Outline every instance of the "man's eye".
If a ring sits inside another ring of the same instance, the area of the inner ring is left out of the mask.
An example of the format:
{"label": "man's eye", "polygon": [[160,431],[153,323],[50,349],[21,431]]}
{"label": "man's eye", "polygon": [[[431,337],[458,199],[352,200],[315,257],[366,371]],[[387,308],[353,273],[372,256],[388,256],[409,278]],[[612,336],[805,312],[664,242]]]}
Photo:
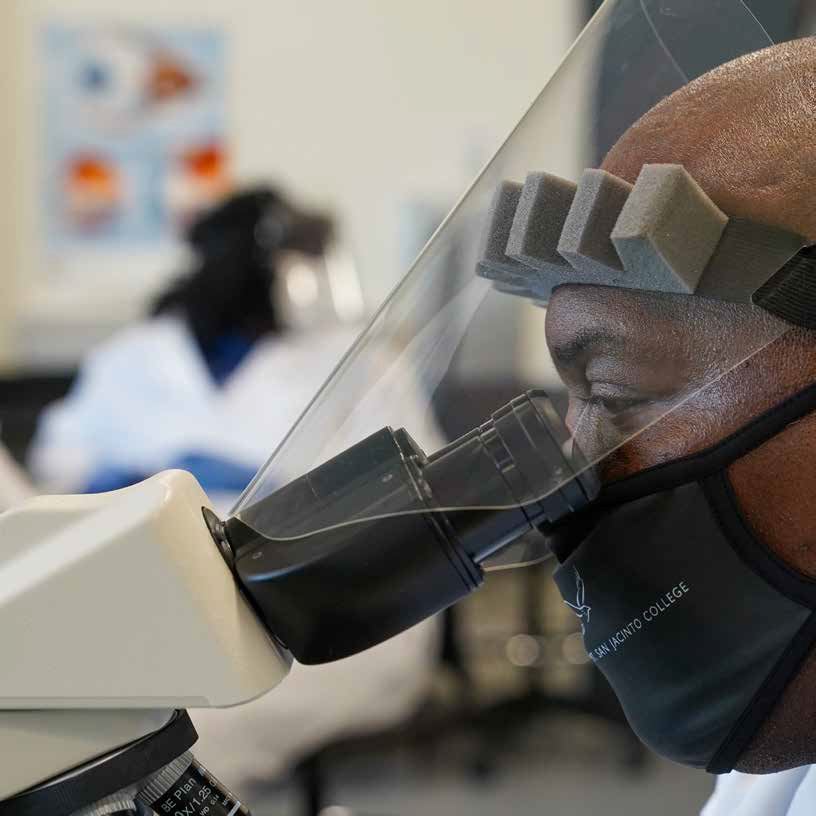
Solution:
{"label": "man's eye", "polygon": [[639,408],[645,407],[650,403],[649,399],[641,395],[616,395],[600,393],[594,393],[591,397],[590,401],[611,415],[619,415],[631,412]]}

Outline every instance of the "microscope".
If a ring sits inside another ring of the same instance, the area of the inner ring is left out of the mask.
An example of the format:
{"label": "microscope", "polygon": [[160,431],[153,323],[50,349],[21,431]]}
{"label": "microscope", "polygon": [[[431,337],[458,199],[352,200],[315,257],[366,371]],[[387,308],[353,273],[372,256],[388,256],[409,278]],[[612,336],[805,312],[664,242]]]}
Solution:
{"label": "microscope", "polygon": [[[512,491],[524,478],[524,464],[513,466],[513,445],[534,436],[545,454],[563,456],[543,415],[556,419],[543,395],[528,393],[495,414],[490,421],[428,458],[404,431],[385,428],[255,504],[252,512],[221,521],[194,477],[183,471],[167,471],[129,488],[100,495],[37,497],[0,516],[0,637],[4,654],[0,688],[1,816],[148,813],[233,815],[247,810],[188,752],[197,738],[185,708],[239,705],[266,693],[285,677],[293,656],[305,663],[322,663],[357,653],[398,633],[464,597],[482,583],[481,562],[514,541],[588,502],[597,488],[591,477],[576,477],[545,500],[522,504]],[[438,512],[450,500],[461,505],[486,498],[505,509]],[[259,533],[264,518],[285,518],[288,529],[275,539]],[[478,485],[479,496],[462,496],[461,489]],[[527,449],[517,451],[530,464],[534,459]],[[314,532],[298,530],[308,522]]]}
{"label": "microscope", "polygon": [[187,753],[197,738],[186,707],[235,705],[265,693],[285,676],[291,658],[266,630],[239,588],[210,533],[203,512],[210,512],[210,502],[191,474],[170,470],[135,486],[108,494],[35,498],[0,516],[2,596],[0,616],[4,654],[0,685],[0,753],[4,765],[0,780],[0,812],[6,814],[106,814],[139,812],[232,814],[246,812]]}
{"label": "microscope", "polygon": [[[577,477],[545,500],[521,504],[512,491],[524,479],[524,464],[513,466],[513,446],[531,434],[570,468],[541,413],[549,408],[543,395],[529,393],[511,403],[483,425],[428,458],[403,430],[383,429],[254,504],[252,511],[221,521],[192,474],[168,470],[129,488],[98,495],[37,497],[0,516],[0,641],[3,645],[3,670],[0,674],[0,816],[102,816],[122,813],[228,816],[250,812],[190,752],[197,738],[186,708],[239,706],[266,693],[285,677],[294,657],[307,664],[323,663],[360,652],[404,630],[462,598],[482,583],[482,561],[537,528],[583,506],[597,489],[592,477]],[[507,509],[439,511],[450,500],[460,504],[487,497]],[[274,538],[258,532],[267,518],[284,519],[287,528]],[[480,497],[461,495],[461,488],[478,484]]]}

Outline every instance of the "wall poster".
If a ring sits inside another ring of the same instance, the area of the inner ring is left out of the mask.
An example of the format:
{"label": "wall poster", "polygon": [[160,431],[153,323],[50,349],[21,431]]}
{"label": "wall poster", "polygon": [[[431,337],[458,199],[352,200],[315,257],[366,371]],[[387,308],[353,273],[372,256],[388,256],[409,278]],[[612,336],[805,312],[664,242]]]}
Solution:
{"label": "wall poster", "polygon": [[218,199],[228,187],[228,162],[226,138],[224,35],[217,29],[182,27],[153,28],[129,25],[87,25],[51,24],[42,29],[40,43],[43,86],[42,209],[46,244],[56,250],[152,247],[171,241],[195,213]]}

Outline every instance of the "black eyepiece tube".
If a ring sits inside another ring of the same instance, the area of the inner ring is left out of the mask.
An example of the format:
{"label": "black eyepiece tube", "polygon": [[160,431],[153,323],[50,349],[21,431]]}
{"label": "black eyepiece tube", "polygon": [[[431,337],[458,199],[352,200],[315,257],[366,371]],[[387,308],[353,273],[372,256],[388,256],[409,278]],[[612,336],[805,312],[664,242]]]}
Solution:
{"label": "black eyepiece tube", "polygon": [[[404,430],[384,428],[226,522],[224,530],[234,553],[234,571],[270,631],[304,664],[320,663],[346,657],[382,642],[461,599],[482,584],[481,562],[527,533],[582,507],[598,493],[594,472],[577,467],[564,452],[569,435],[543,392],[528,392],[495,413],[490,420],[428,458]],[[543,467],[553,472],[556,486],[542,499],[533,490]],[[255,531],[271,529],[281,532],[274,540]]]}

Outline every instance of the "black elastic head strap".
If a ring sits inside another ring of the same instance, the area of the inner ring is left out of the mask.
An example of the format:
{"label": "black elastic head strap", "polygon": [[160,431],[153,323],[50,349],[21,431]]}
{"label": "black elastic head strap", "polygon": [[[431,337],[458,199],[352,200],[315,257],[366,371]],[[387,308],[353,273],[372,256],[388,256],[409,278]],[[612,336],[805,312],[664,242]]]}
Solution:
{"label": "black elastic head strap", "polygon": [[802,249],[792,258],[769,280],[752,295],[752,302],[777,317],[791,324],[807,329],[816,329],[816,245],[811,245]]}

